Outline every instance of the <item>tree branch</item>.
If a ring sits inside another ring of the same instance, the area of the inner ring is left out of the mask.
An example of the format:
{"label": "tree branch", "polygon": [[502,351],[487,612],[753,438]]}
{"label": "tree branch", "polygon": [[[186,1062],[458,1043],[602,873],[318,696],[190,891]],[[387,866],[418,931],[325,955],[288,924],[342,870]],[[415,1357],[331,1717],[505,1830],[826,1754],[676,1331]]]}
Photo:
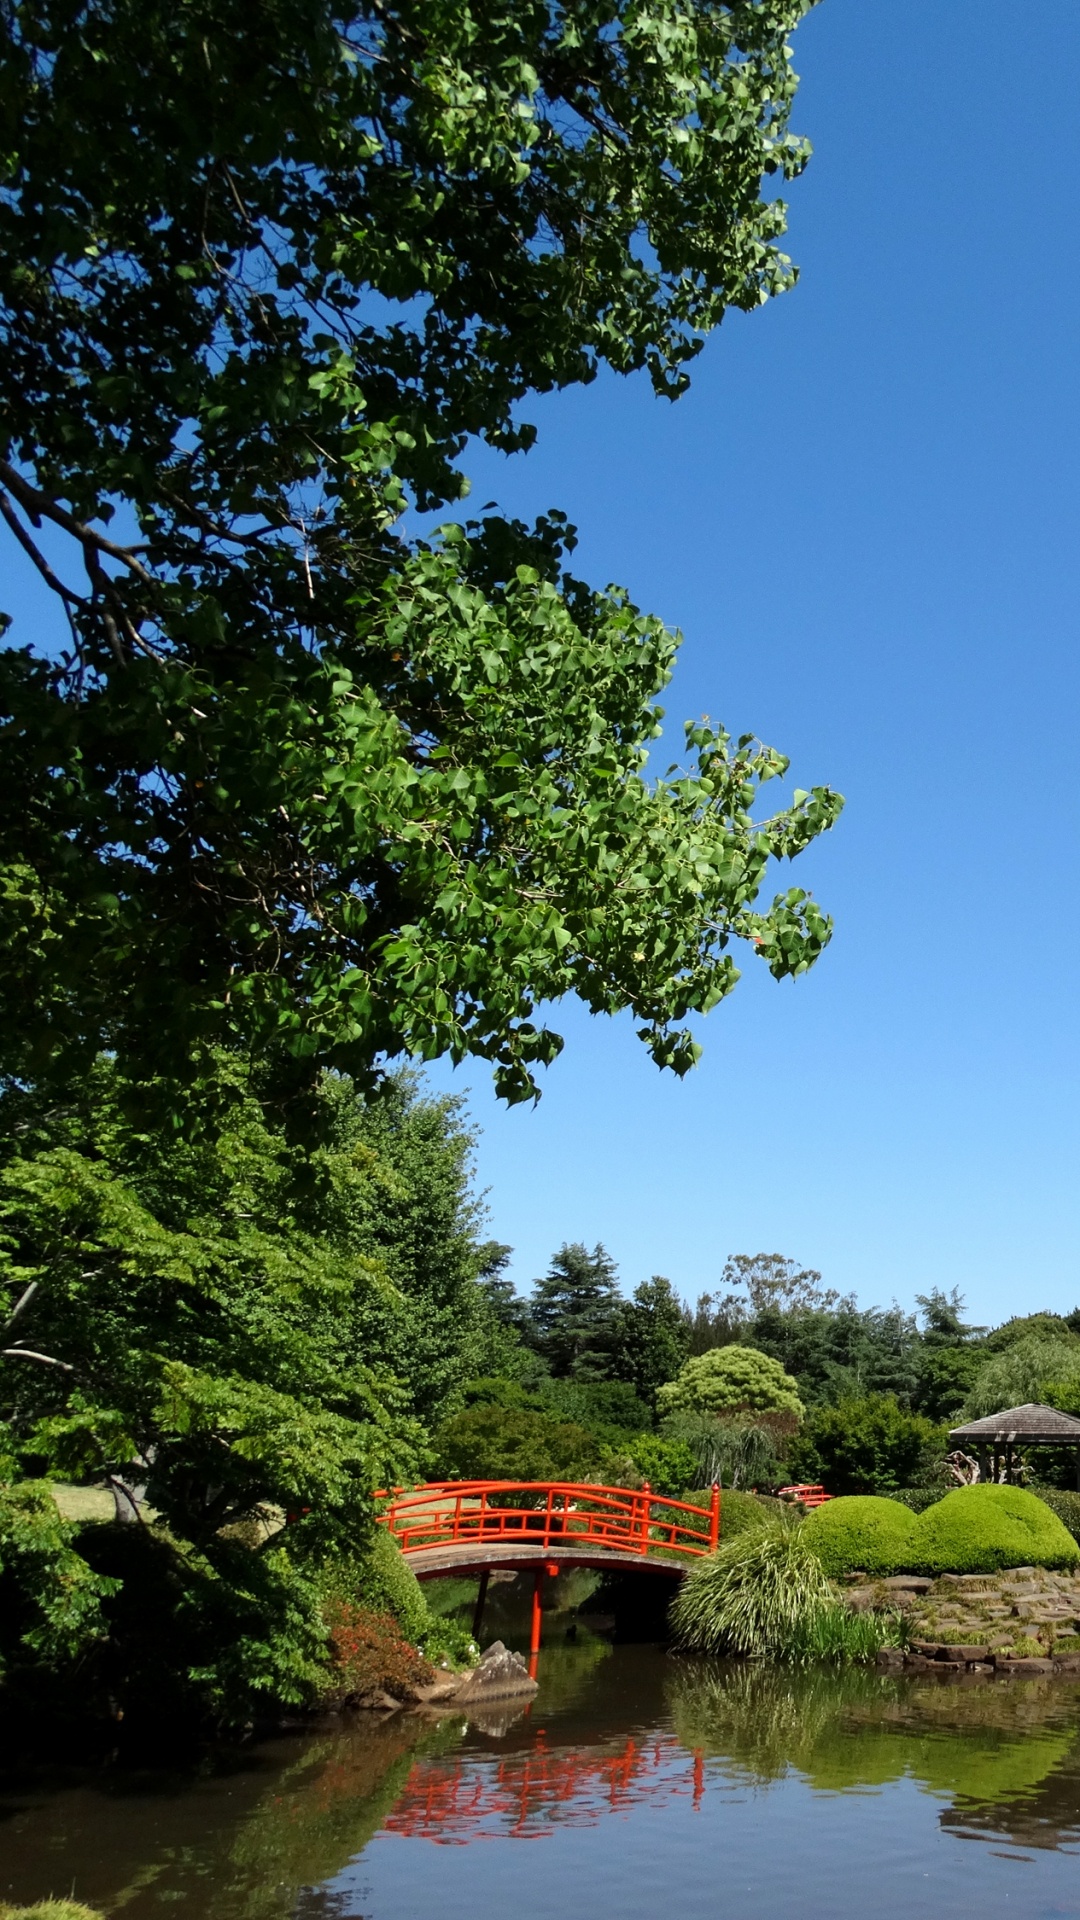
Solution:
{"label": "tree branch", "polygon": [[84,548],[89,547],[106,554],[125,565],[148,585],[154,585],[153,577],[136,557],[136,548],[121,546],[75,518],[72,514],[52,501],[45,493],[31,485],[8,460],[0,459],[0,472],[13,493],[27,511],[49,518],[80,541]]}
{"label": "tree branch", "polygon": [[20,1297],[5,1324],[0,1331],[0,1338],[7,1338],[10,1334],[20,1316],[30,1304],[38,1289],[40,1283],[36,1280],[31,1282]]}
{"label": "tree branch", "polygon": [[24,1357],[69,1372],[76,1371],[73,1366],[58,1359],[20,1346],[0,1349],[0,1357]]}

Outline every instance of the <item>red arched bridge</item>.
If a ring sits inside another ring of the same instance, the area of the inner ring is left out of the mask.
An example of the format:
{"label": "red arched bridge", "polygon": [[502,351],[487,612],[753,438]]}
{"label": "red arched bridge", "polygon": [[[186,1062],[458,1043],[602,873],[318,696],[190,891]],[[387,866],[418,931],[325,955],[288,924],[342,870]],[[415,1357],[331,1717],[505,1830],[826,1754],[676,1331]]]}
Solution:
{"label": "red arched bridge", "polygon": [[721,1529],[721,1494],[715,1485],[707,1508],[653,1494],[647,1484],[641,1491],[574,1483],[478,1480],[430,1483],[412,1490],[394,1489],[378,1517],[391,1532],[419,1579],[476,1572],[481,1577],[473,1632],[478,1635],[489,1575],[493,1570],[534,1571],[531,1651],[539,1649],[542,1582],[566,1568],[630,1569],[678,1578],[692,1562],[716,1549]]}

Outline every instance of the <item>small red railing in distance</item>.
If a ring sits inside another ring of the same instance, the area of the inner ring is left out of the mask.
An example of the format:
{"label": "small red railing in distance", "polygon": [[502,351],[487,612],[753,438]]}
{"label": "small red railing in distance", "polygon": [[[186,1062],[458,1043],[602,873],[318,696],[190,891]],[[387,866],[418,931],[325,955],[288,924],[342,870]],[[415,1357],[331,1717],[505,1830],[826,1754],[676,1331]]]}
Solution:
{"label": "small red railing in distance", "polygon": [[720,1534],[720,1489],[714,1486],[709,1508],[653,1494],[648,1486],[635,1490],[572,1483],[526,1483],[476,1480],[432,1483],[409,1491],[395,1489],[379,1516],[406,1555],[444,1546],[466,1545],[562,1547],[698,1557],[714,1551]]}
{"label": "small red railing in distance", "polygon": [[821,1484],[799,1483],[779,1489],[779,1497],[798,1501],[807,1509],[813,1509],[829,1501],[833,1496],[829,1495]]}

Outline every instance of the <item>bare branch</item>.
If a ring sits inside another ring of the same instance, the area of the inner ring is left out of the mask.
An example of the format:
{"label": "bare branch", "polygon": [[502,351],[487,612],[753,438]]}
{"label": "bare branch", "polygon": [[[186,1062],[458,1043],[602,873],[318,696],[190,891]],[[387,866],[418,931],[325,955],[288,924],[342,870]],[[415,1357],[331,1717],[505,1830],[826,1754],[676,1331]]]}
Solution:
{"label": "bare branch", "polygon": [[31,1282],[20,1297],[5,1324],[0,1331],[0,1338],[5,1338],[9,1336],[18,1319],[30,1304],[39,1288],[39,1282],[35,1280]]}
{"label": "bare branch", "polygon": [[0,1349],[0,1357],[24,1357],[59,1369],[68,1372],[75,1372],[73,1366],[58,1359],[20,1346]]}

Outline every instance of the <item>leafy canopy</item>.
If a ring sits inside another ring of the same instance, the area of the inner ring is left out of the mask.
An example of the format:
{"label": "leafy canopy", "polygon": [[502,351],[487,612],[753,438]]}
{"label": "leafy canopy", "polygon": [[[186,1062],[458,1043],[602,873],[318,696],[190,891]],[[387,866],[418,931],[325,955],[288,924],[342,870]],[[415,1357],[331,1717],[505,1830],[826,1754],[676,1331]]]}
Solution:
{"label": "leafy canopy", "polygon": [[809,151],[787,128],[795,84],[787,38],[811,0],[483,0],[361,0],[341,10],[315,0],[13,0],[0,21],[10,114],[0,177],[0,508],[20,560],[50,586],[69,625],[63,644],[15,644],[0,655],[0,1067],[11,1076],[64,1078],[104,1046],[131,1077],[198,1075],[213,1043],[255,1049],[288,1085],[327,1064],[360,1076],[399,1054],[490,1058],[505,1097],[526,1098],[562,1040],[534,1020],[537,1005],[573,992],[597,1013],[630,1009],[657,1063],[685,1072],[698,1052],[684,1020],[717,1004],[738,978],[730,943],[745,940],[780,978],[813,964],[831,922],[797,887],[756,906],[771,860],[795,855],[837,819],[839,797],[819,787],[755,825],[758,789],[787,768],[782,754],[702,725],[688,729],[688,766],[655,783],[643,776],[677,642],[615,587],[596,593],[566,571],[574,533],[556,512],[531,529],[492,515],[423,540],[406,538],[401,513],[461,498],[460,456],[471,435],[511,452],[534,438],[519,410],[528,395],[640,368],[669,396],[727,307],[750,309],[792,284],[795,270],[778,247],[786,212],[765,183],[797,175]]}

